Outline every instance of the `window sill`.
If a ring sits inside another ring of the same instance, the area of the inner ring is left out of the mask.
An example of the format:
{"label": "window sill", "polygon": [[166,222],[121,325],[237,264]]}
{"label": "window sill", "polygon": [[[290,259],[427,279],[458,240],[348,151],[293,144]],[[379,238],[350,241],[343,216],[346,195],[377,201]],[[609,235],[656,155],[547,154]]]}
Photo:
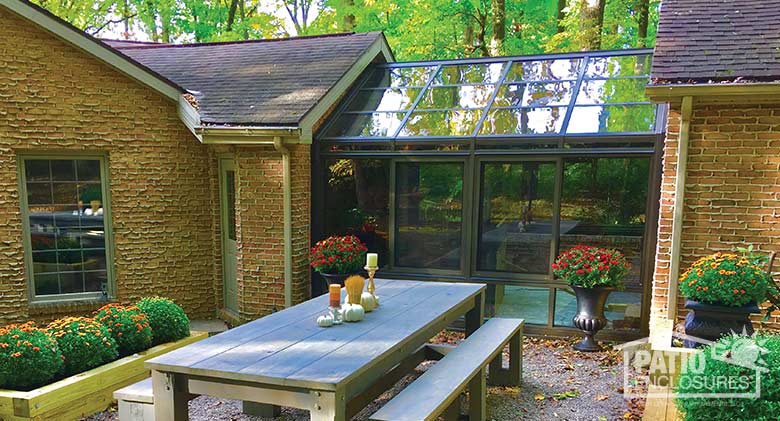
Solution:
{"label": "window sill", "polygon": [[45,301],[31,301],[28,307],[30,316],[43,315],[47,315],[63,313],[72,313],[77,314],[96,310],[108,303],[115,301],[114,299],[92,298],[84,298],[80,299],[69,299]]}

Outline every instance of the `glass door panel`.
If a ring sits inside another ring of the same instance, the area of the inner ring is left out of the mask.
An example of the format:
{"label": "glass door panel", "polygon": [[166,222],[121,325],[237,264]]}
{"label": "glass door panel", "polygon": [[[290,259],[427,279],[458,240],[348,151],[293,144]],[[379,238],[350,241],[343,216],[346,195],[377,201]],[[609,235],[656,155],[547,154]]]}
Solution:
{"label": "glass door panel", "polygon": [[477,270],[519,273],[526,274],[547,274],[550,269],[551,248],[553,243],[554,199],[556,163],[552,162],[502,162],[498,163],[487,163],[482,166],[480,216]]}
{"label": "glass door panel", "polygon": [[464,165],[460,162],[398,162],[396,166],[395,183],[395,221],[394,266],[433,269],[459,270],[461,266],[461,258],[463,211],[463,187]]}

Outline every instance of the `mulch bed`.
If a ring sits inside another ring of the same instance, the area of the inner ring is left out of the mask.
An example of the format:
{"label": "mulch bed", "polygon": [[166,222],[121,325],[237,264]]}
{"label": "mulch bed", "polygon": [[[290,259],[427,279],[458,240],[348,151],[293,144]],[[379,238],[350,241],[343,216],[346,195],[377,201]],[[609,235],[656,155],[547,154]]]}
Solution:
{"label": "mulch bed", "polygon": [[[534,338],[525,338],[523,349],[523,385],[519,387],[489,387],[487,399],[489,420],[500,421],[529,420],[568,420],[575,421],[640,420],[644,409],[644,399],[625,399],[623,395],[623,369],[621,353],[611,349],[610,344],[605,344],[606,351],[591,353],[581,353],[572,349],[573,340]],[[190,402],[190,419],[194,421],[206,420],[265,421],[271,420],[241,414],[241,405],[238,401],[202,396]],[[417,368],[416,373],[408,375],[352,419],[362,421],[423,372],[433,362],[426,362]],[[276,421],[302,421],[310,419],[306,411],[283,407],[281,416]],[[431,341],[438,343],[457,343],[463,334],[447,332],[438,335]],[[90,421],[111,421],[119,419],[113,407],[108,411],[89,417]]]}

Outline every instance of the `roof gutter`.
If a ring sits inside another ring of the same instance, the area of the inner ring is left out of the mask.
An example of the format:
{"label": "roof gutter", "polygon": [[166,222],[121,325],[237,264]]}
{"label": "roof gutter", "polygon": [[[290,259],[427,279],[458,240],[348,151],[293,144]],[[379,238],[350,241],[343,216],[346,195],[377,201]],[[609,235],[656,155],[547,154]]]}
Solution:
{"label": "roof gutter", "polygon": [[205,144],[225,144],[248,145],[270,145],[275,143],[277,138],[281,138],[284,143],[289,144],[300,143],[300,127],[288,126],[200,126],[194,128],[194,132],[201,142]]}
{"label": "roof gutter", "polygon": [[687,84],[649,85],[645,87],[645,93],[653,102],[672,102],[679,103],[685,97],[748,97],[775,96],[774,102],[777,100],[776,96],[780,94],[780,83],[766,82],[768,83],[721,83]]}

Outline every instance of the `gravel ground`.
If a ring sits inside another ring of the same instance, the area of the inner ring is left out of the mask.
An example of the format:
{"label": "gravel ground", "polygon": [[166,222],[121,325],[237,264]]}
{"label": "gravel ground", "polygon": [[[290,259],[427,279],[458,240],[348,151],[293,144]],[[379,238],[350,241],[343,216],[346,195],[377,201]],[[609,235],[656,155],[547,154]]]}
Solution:
{"label": "gravel ground", "polygon": [[[489,420],[500,421],[529,420],[568,420],[575,421],[640,420],[644,407],[644,400],[626,400],[623,396],[622,381],[623,377],[621,356],[619,352],[611,351],[583,354],[571,349],[572,340],[555,340],[536,338],[525,338],[523,354],[523,387],[489,387],[487,399]],[[190,419],[194,421],[271,421],[271,419],[249,416],[241,413],[241,404],[237,401],[201,396],[189,403]],[[433,363],[427,362],[420,365],[414,374],[408,375],[356,416],[353,420],[367,420],[368,416],[418,376]],[[302,421],[310,419],[306,411],[282,407],[282,414],[276,421]],[[117,410],[113,409],[90,417],[88,421],[113,421],[118,419]],[[456,333],[443,333],[434,338],[433,343],[455,343],[463,336]],[[465,412],[466,398],[463,402],[463,412]]]}

